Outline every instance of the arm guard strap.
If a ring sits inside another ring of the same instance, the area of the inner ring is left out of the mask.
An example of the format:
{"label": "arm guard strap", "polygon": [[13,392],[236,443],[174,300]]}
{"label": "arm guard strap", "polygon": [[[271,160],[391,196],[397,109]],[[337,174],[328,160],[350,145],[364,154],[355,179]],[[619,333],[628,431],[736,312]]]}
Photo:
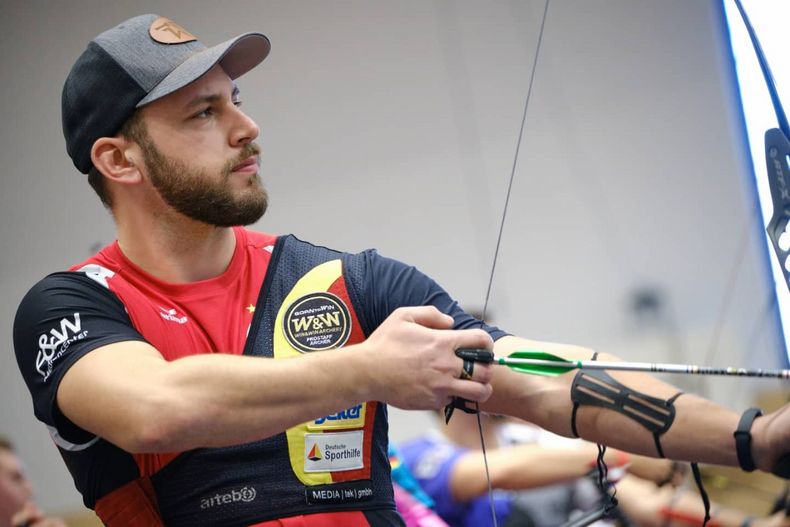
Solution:
{"label": "arm guard strap", "polygon": [[[579,370],[575,376],[571,389],[571,398],[573,405],[571,420],[571,425],[574,436],[579,437],[576,425],[576,417],[579,406],[583,405],[596,406],[613,410],[636,421],[652,433],[658,454],[661,458],[665,457],[660,441],[660,436],[670,429],[675,417],[674,401],[684,392],[679,392],[667,400],[649,396],[633,390],[614,379],[604,370]],[[596,352],[593,361],[598,356]]]}

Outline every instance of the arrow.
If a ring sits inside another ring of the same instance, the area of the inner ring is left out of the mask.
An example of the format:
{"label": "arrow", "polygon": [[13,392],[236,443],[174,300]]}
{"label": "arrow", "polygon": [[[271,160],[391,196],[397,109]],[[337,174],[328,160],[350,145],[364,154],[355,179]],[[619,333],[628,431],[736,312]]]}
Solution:
{"label": "arrow", "polygon": [[506,357],[494,357],[493,362],[506,366],[518,372],[545,376],[557,376],[575,369],[633,371],[698,375],[709,375],[790,379],[790,369],[752,369],[728,367],[713,367],[683,364],[635,362],[616,362],[573,360],[568,360],[542,351],[520,350],[512,353]]}

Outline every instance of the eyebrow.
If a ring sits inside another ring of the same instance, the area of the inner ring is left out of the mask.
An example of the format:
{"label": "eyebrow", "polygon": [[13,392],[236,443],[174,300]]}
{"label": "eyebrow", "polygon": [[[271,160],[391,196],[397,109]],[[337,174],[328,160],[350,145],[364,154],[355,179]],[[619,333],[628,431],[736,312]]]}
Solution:
{"label": "eyebrow", "polygon": [[[199,95],[190,100],[185,106],[186,109],[189,109],[195,106],[205,103],[213,103],[223,99],[224,97],[223,95],[215,93],[211,94]],[[231,95],[231,99],[234,100],[239,96],[240,92],[238,86],[234,83]]]}

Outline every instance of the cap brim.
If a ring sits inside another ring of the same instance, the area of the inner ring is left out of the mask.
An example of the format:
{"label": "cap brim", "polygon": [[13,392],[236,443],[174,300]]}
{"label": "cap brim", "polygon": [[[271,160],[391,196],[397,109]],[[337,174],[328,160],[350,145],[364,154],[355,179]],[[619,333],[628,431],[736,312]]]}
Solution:
{"label": "cap brim", "polygon": [[149,92],[135,107],[141,107],[174,92],[195,81],[207,72],[215,65],[219,63],[230,78],[234,79],[249,71],[265,59],[270,50],[270,42],[265,35],[258,33],[246,33],[220,44],[204,50],[192,56],[177,67]]}

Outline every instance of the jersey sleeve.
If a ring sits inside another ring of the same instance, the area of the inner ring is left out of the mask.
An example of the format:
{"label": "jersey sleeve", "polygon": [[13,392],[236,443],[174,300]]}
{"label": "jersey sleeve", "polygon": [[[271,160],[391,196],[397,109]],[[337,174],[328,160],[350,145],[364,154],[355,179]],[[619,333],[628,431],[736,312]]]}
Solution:
{"label": "jersey sleeve", "polygon": [[[475,527],[492,524],[490,502],[487,493],[473,498],[465,502],[459,502],[453,497],[451,478],[456,465],[469,451],[446,441],[426,436],[413,439],[401,445],[400,452],[405,463],[415,476],[421,487],[435,501],[435,511],[450,525],[462,527]],[[499,525],[506,525],[512,510],[512,498],[509,492],[495,490],[493,493],[495,514]]]}
{"label": "jersey sleeve", "polygon": [[393,259],[381,256],[373,249],[355,255],[356,264],[363,267],[362,274],[365,278],[361,284],[356,284],[355,289],[362,289],[362,294],[358,295],[370,316],[365,329],[368,335],[398,307],[433,305],[442,312],[453,317],[455,329],[481,328],[489,333],[494,340],[506,335],[505,331],[482,322],[463,310],[455,300],[434,280],[414,267]]}
{"label": "jersey sleeve", "polygon": [[448,443],[441,441],[437,441],[427,437],[419,437],[406,442],[399,447],[403,461],[415,476],[421,488],[431,497],[435,504],[434,509],[441,517],[453,525],[460,525],[468,510],[467,504],[456,501],[452,494],[450,479],[454,468],[459,459],[465,455],[465,451]]}
{"label": "jersey sleeve", "polygon": [[14,322],[13,337],[17,363],[31,394],[36,418],[56,429],[67,440],[69,435],[84,436],[84,432],[68,421],[56,408],[56,395],[59,384],[66,371],[80,358],[96,348],[112,343],[131,340],[144,341],[144,337],[134,328],[124,306],[115,294],[106,287],[85,273],[73,272],[51,274],[31,288],[20,303]]}

